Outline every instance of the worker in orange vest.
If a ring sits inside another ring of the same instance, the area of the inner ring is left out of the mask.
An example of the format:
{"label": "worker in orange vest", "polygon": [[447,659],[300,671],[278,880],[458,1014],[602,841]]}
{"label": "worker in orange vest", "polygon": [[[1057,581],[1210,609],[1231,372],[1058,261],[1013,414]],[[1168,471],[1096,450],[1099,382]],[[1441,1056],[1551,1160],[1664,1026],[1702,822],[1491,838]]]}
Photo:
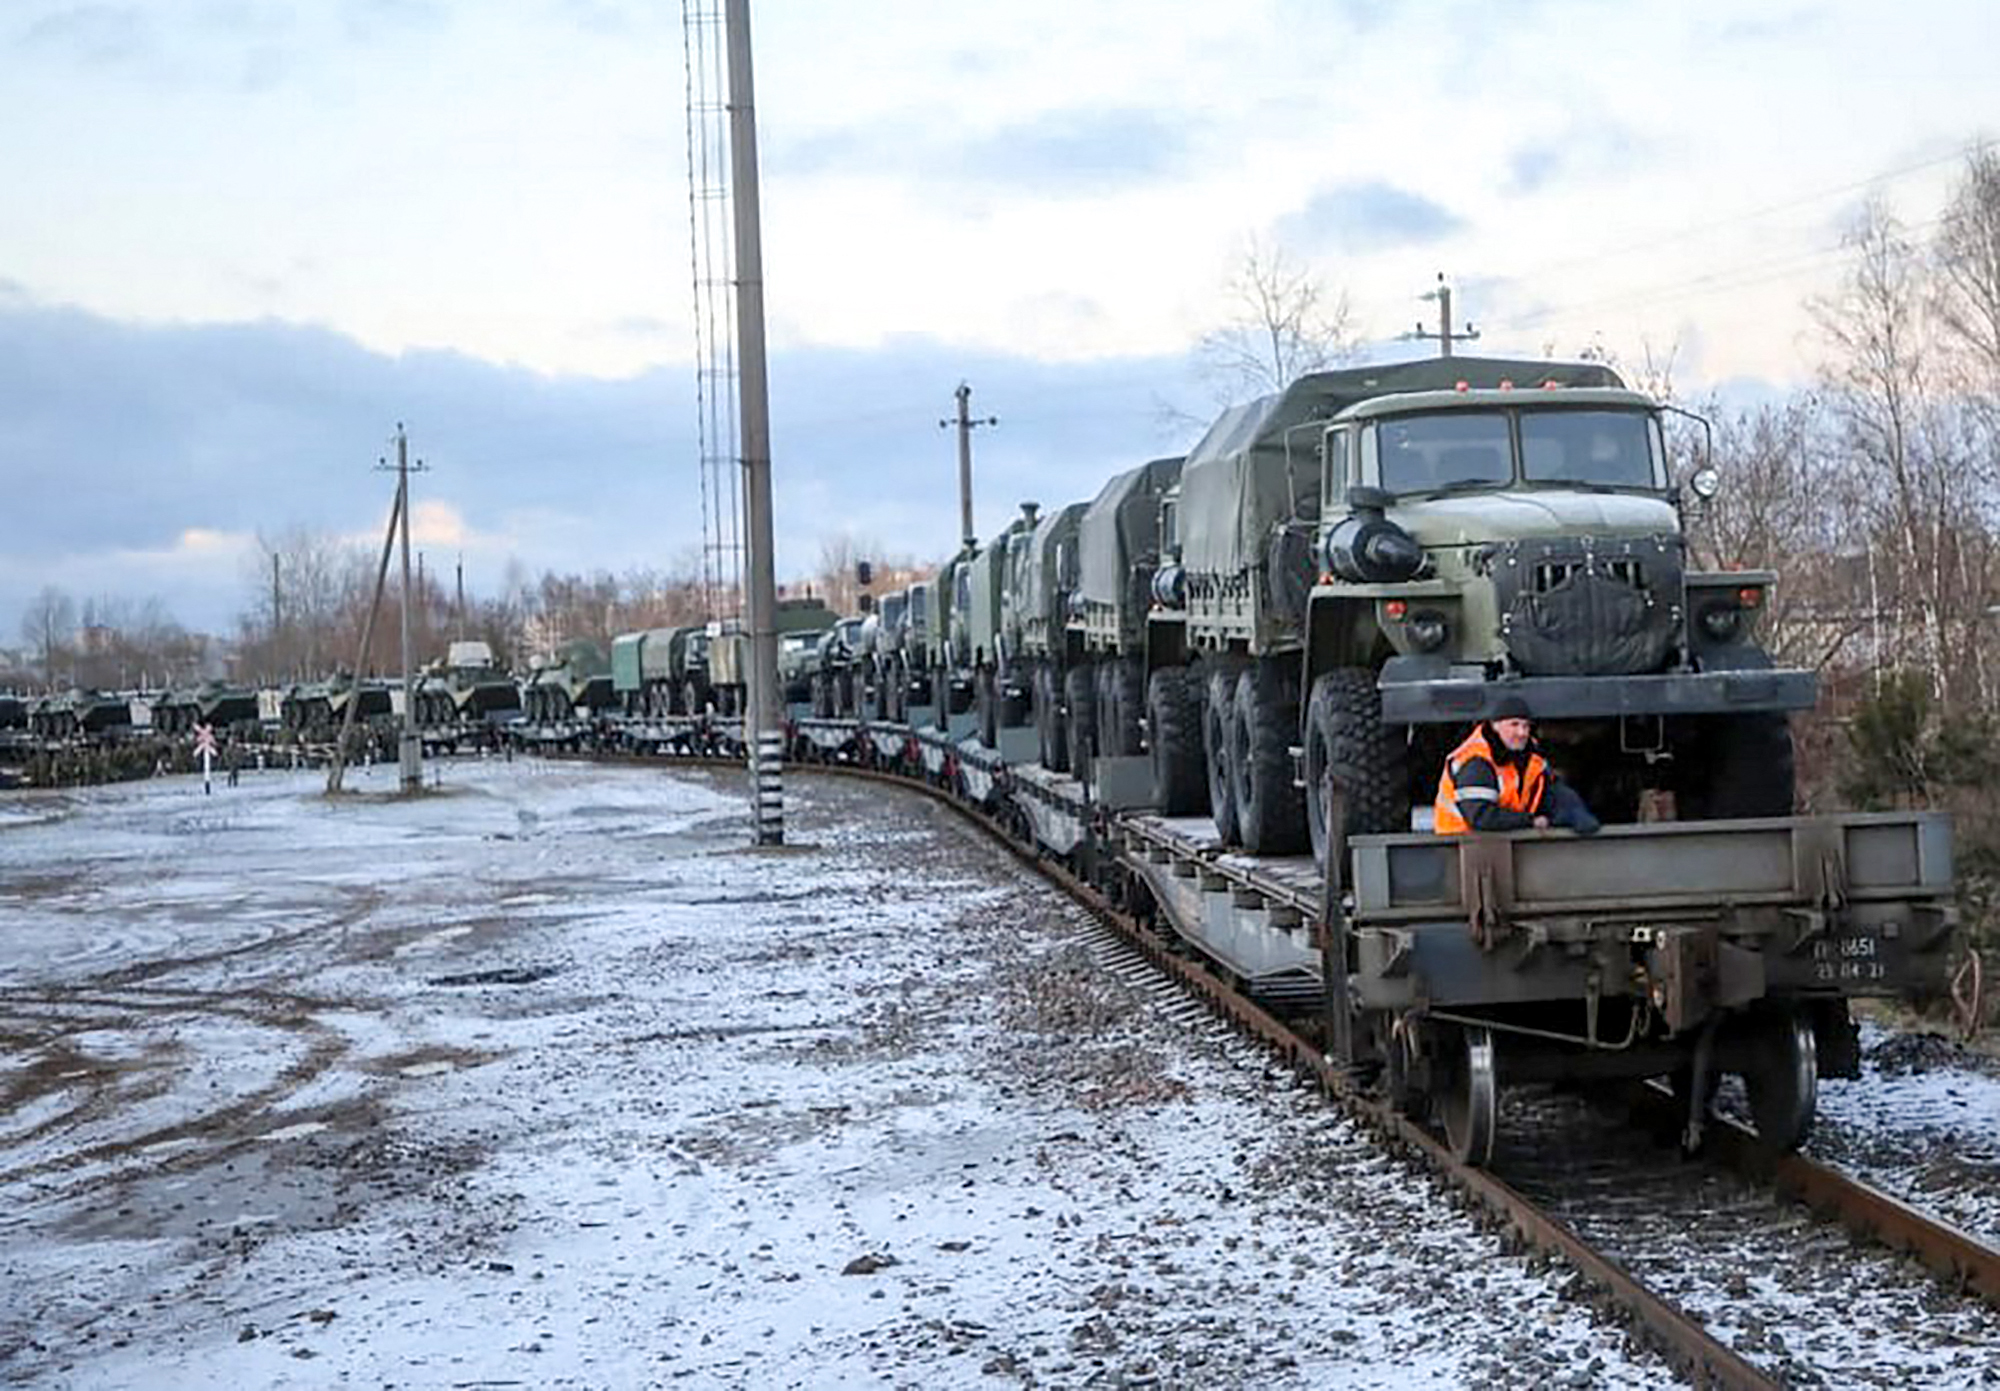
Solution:
{"label": "worker in orange vest", "polygon": [[1509,695],[1447,756],[1434,803],[1434,831],[1447,835],[1563,826],[1587,836],[1600,830],[1600,823],[1577,792],[1561,779],[1534,744],[1531,710],[1521,696]]}

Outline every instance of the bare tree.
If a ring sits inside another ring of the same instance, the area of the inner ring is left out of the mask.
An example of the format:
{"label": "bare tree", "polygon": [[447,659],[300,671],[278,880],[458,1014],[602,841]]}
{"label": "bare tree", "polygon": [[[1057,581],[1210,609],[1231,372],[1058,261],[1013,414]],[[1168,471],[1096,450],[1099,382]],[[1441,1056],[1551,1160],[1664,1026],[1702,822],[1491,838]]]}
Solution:
{"label": "bare tree", "polygon": [[1226,286],[1231,318],[1202,335],[1193,350],[1197,369],[1222,405],[1282,390],[1301,375],[1330,367],[1351,357],[1355,347],[1350,303],[1344,289],[1332,289],[1278,246],[1268,245],[1253,237]]}
{"label": "bare tree", "polygon": [[1964,356],[1968,388],[1991,401],[2000,396],[2000,152],[1984,145],[1968,155],[1964,174],[1941,220],[1936,237],[1934,259],[1937,270],[1934,309],[1946,342]]}
{"label": "bare tree", "polygon": [[76,631],[76,609],[73,598],[56,586],[44,586],[30,602],[22,621],[21,632],[24,643],[40,651],[43,682],[52,691],[56,685],[56,667],[58,658],[66,653]]}

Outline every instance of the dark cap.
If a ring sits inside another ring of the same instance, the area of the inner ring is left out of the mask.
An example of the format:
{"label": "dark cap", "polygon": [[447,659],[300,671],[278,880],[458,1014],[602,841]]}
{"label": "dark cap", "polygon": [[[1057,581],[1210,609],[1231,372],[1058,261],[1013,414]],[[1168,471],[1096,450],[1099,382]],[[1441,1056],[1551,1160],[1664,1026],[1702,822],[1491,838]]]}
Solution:
{"label": "dark cap", "polygon": [[1488,717],[1489,721],[1495,722],[1509,718],[1528,719],[1533,718],[1529,705],[1524,698],[1516,694],[1508,694],[1500,699]]}

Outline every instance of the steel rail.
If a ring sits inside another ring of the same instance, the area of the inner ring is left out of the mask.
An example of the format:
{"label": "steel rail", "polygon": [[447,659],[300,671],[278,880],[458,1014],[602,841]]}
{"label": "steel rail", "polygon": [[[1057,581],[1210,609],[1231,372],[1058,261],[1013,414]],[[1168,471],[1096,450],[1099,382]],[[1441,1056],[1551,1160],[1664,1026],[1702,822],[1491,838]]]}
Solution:
{"label": "steel rail", "polygon": [[1536,1250],[1572,1264],[1645,1334],[1645,1340],[1696,1386],[1741,1391],[1770,1391],[1782,1384],[1720,1342],[1701,1325],[1509,1185],[1489,1174],[1460,1164],[1445,1147],[1412,1120],[1365,1096],[1318,1045],[1232,987],[1223,977],[1175,951],[1169,941],[1060,862],[1017,838],[1000,819],[968,806],[932,782],[860,763],[803,763],[805,768],[902,786],[950,806],[993,838],[998,844],[1124,938],[1159,969],[1182,982],[1212,1009],[1264,1044],[1348,1112],[1421,1155],[1443,1179]]}

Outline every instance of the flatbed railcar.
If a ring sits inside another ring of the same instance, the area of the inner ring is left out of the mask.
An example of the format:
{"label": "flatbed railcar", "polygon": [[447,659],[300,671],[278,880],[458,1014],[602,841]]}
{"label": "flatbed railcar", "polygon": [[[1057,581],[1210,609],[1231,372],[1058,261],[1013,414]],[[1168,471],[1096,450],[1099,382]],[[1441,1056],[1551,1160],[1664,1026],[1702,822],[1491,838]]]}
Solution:
{"label": "flatbed railcar", "polygon": [[1957,923],[1949,818],[1921,811],[1614,825],[1587,839],[1559,830],[1451,837],[1422,833],[1352,836],[1324,872],[1311,856],[1255,857],[1222,846],[1209,819],[1155,814],[1145,758],[1092,759],[1080,777],[1039,767],[1024,740],[996,750],[948,717],[895,723],[800,718],[791,724],[793,757],[886,766],[949,788],[1125,904],[1138,906],[1267,1006],[1324,1020],[1327,1053],[1375,1080],[1396,1105],[1431,1114],[1460,1159],[1482,1163],[1494,1150],[1501,1087],[1517,1083],[1669,1078],[1684,1107],[1685,1143],[1697,1146],[1719,1076],[1739,1074],[1762,1142],[1774,1154],[1797,1148],[1812,1127],[1819,1078],[1857,1076],[1860,1055],[1849,1002],[1941,990]]}

